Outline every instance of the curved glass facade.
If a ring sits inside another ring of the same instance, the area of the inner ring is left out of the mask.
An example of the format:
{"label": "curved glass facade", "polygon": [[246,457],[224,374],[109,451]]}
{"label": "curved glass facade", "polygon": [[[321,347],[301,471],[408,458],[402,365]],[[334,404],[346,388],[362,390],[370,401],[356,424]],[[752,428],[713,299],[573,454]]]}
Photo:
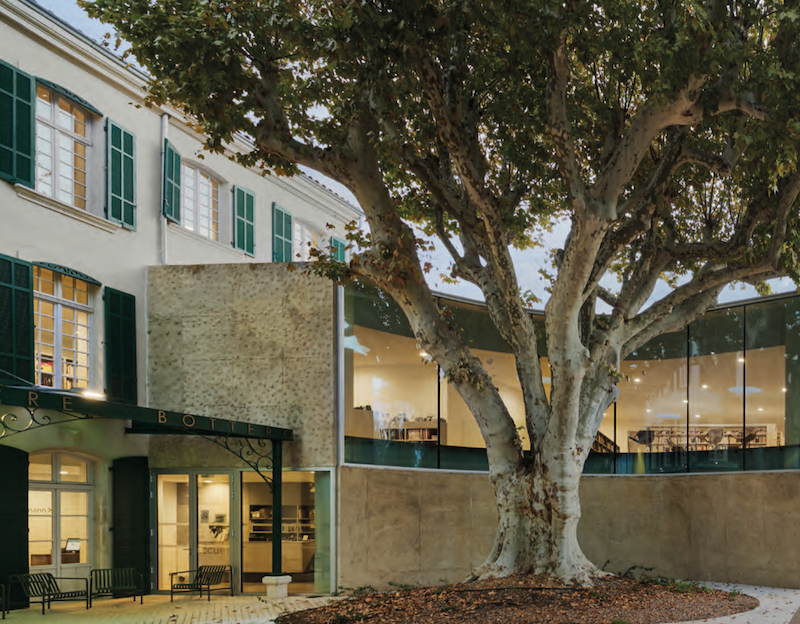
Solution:
{"label": "curved glass facade", "polygon": [[[800,467],[800,384],[793,390],[792,381],[800,382],[800,296],[745,304],[711,311],[682,331],[660,336],[640,348],[621,364],[620,399],[608,409],[585,466],[586,474],[630,474],[790,469]],[[488,467],[483,439],[466,405],[415,340],[402,311],[386,293],[361,285],[345,289],[345,461],[351,463],[408,467],[487,471]],[[452,318],[493,379],[521,433],[524,450],[528,449],[521,392],[512,354],[481,305],[440,298],[440,306],[452,311]],[[542,329],[539,333],[539,345],[546,383],[549,369]],[[538,328],[542,328],[542,317],[532,316]]]}

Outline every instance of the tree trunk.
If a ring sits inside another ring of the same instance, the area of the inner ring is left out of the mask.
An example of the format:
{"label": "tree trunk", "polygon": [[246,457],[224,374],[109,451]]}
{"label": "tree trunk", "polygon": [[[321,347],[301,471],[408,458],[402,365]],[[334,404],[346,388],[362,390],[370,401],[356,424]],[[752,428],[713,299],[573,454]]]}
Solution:
{"label": "tree trunk", "polygon": [[473,572],[472,578],[485,578],[502,577],[519,572],[550,575],[572,584],[587,585],[603,573],[585,557],[577,541],[577,528],[580,517],[579,485],[584,458],[576,449],[566,448],[560,453],[543,453],[549,460],[535,460],[514,474],[498,476],[494,481],[499,523],[494,546],[487,560]]}

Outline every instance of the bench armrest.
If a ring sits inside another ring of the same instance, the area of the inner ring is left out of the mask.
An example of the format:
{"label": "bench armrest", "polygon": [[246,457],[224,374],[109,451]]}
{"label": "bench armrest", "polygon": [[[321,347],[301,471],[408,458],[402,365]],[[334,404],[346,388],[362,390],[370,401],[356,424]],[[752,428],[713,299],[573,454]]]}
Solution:
{"label": "bench armrest", "polygon": [[171,578],[176,575],[181,574],[186,574],[190,573],[197,572],[197,570],[186,570],[184,571],[179,571],[170,573],[170,576]]}

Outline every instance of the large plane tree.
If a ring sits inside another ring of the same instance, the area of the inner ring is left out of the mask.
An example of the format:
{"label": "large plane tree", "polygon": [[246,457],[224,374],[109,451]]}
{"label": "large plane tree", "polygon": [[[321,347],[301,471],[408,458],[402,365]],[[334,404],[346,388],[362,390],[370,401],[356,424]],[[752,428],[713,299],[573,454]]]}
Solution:
{"label": "large plane tree", "polygon": [[[391,294],[406,314],[418,342],[433,357],[473,413],[485,441],[499,520],[494,547],[474,576],[501,576],[520,571],[547,573],[568,581],[588,583],[600,572],[583,554],[575,536],[580,514],[578,487],[582,469],[606,408],[615,400],[620,361],[653,337],[682,328],[714,304],[723,287],[734,281],[760,284],[774,276],[798,276],[798,149],[800,98],[799,14],[796,3],[764,0],[536,0],[79,0],[89,14],[111,23],[152,77],[151,98],[177,107],[208,135],[208,148],[221,151],[238,131],[253,138],[253,153],[238,155],[244,163],[291,176],[302,165],[341,183],[355,194],[369,229],[351,231],[352,260],[344,267],[322,252],[317,268],[338,279],[367,278]],[[492,320],[513,353],[522,390],[531,453],[525,455],[515,423],[486,370],[432,296],[419,253],[428,245],[408,224],[416,223],[452,255],[452,276],[479,287]],[[521,291],[513,248],[524,249],[540,241],[555,221],[569,224],[569,236],[553,257],[544,321],[552,386],[546,391],[527,295]],[[653,295],[662,277],[672,286],[664,296]]]}

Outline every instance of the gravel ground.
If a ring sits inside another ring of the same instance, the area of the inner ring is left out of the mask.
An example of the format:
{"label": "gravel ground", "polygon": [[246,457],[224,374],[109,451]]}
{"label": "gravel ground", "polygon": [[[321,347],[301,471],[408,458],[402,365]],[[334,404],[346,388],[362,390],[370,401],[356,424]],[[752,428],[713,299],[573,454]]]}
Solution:
{"label": "gravel ground", "polygon": [[745,595],[715,590],[695,584],[653,579],[641,581],[626,578],[608,577],[597,581],[593,588],[573,588],[560,585],[545,577],[525,575],[519,575],[503,579],[428,588],[399,587],[397,591],[377,594],[366,587],[353,591],[350,598],[325,607],[284,615],[277,621],[281,624],[321,624],[355,622],[390,624],[478,624],[653,624],[714,618],[754,609],[759,604],[757,599]]}

